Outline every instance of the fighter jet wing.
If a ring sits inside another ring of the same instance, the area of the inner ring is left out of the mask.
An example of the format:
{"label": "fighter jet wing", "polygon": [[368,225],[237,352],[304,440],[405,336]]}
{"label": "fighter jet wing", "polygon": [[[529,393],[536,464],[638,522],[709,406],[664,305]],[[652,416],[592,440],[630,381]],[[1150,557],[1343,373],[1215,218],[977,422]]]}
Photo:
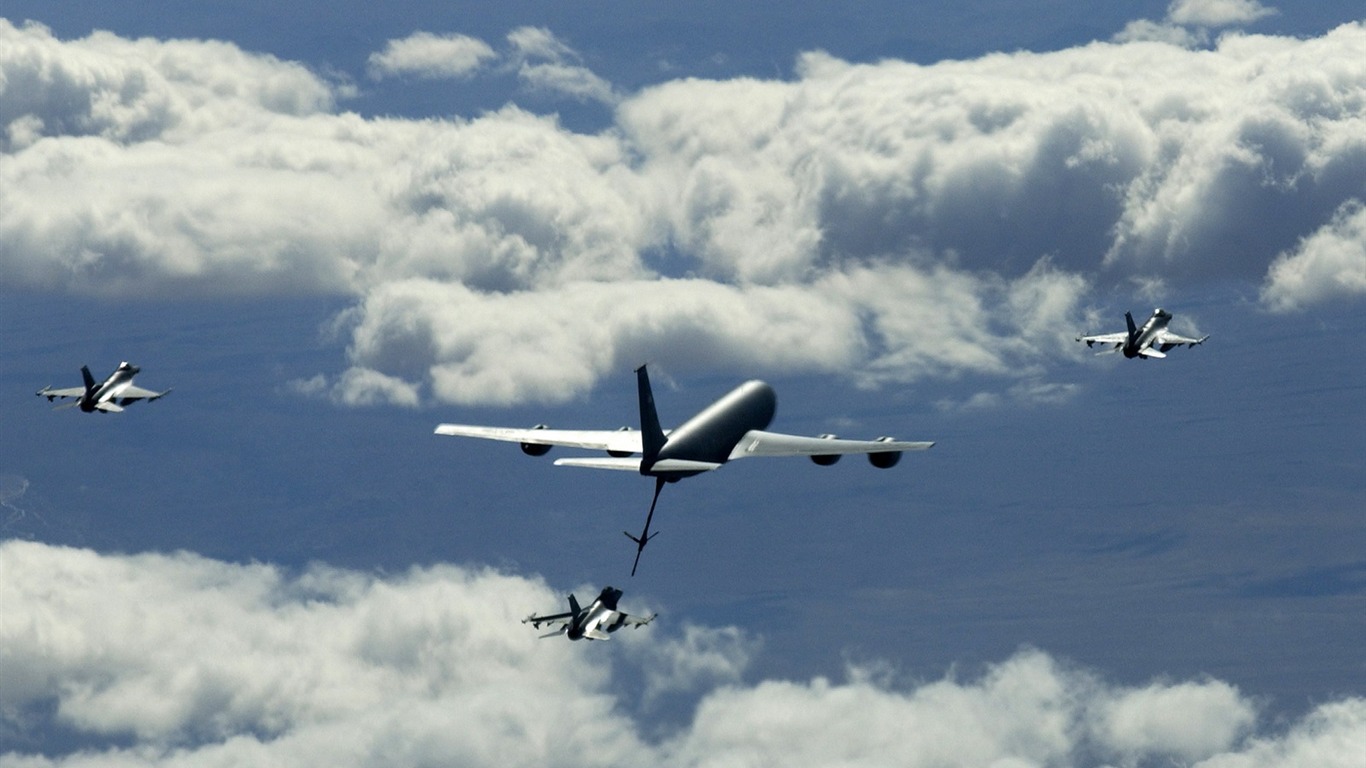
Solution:
{"label": "fighter jet wing", "polygon": [[1085,342],[1089,345],[1096,344],[1124,344],[1128,339],[1128,334],[1125,332],[1117,332],[1115,333],[1092,335],[1078,335],[1075,341]]}
{"label": "fighter jet wing", "polygon": [[647,617],[641,618],[628,615],[630,614],[619,613],[620,618],[619,625],[637,627],[644,626],[650,623],[656,618],[657,614],[652,614]]}
{"label": "fighter jet wing", "polygon": [[77,387],[57,389],[53,389],[48,386],[36,393],[39,396],[47,397],[50,401],[54,398],[59,398],[82,397],[86,392],[85,387]]}
{"label": "fighter jet wing", "polygon": [[620,453],[640,453],[642,449],[641,433],[634,430],[566,430],[542,428],[523,429],[442,423],[436,427],[435,434],[468,437],[491,440],[539,445],[560,446],[609,451]]}
{"label": "fighter jet wing", "polygon": [[925,450],[933,446],[934,442],[910,442],[885,439],[867,441],[841,439],[830,437],[807,437],[756,430],[752,430],[743,435],[728,458],[799,456],[815,456],[845,454],[862,454]]}
{"label": "fighter jet wing", "polygon": [[539,629],[544,624],[548,624],[554,626],[562,626],[567,625],[574,615],[571,613],[556,614],[541,616],[532,615],[525,618],[522,623],[530,623],[534,628]]}
{"label": "fighter jet wing", "polygon": [[1164,330],[1156,334],[1155,345],[1171,346],[1188,345],[1192,346],[1201,344],[1209,337],[1207,335],[1198,339],[1186,337]]}
{"label": "fighter jet wing", "polygon": [[[630,626],[636,628],[647,625],[655,619],[656,613],[641,619],[619,611],[610,611],[598,625],[608,632],[613,632],[624,626]],[[594,639],[608,639],[605,632],[599,637],[594,635]],[[592,636],[588,633],[584,634]]]}
{"label": "fighter jet wing", "polygon": [[129,401],[141,399],[147,399],[149,402],[161,398],[167,394],[172,390],[168,390],[161,392],[156,392],[132,385],[129,385],[118,392],[115,398],[120,401]]}

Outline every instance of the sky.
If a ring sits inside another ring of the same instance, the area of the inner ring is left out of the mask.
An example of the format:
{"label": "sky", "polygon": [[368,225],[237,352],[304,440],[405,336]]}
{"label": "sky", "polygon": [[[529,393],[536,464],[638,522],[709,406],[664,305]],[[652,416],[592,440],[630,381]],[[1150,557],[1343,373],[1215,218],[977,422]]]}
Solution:
{"label": "sky", "polygon": [[[0,0],[0,702],[0,766],[451,765],[1361,766],[1366,744],[1366,384],[1366,21],[1359,3],[1190,0],[1097,7],[1076,2],[853,3],[835,24],[825,3],[466,3],[90,3],[54,11],[50,3]],[[507,445],[433,436],[437,422],[614,429],[637,421],[633,367],[649,362],[662,421],[675,425],[749,377],[775,386],[779,432],[936,441],[887,471],[852,456],[827,469],[799,459],[742,461],[665,489],[638,576],[628,575],[652,485],[644,478],[555,467]],[[660,617],[605,644],[542,640],[519,620],[612,585],[625,589],[621,608]],[[143,367],[137,383],[172,394],[113,416],[53,410],[31,393],[110,371],[123,359]],[[1155,362],[1094,355],[1075,336],[1119,330],[1159,305],[1174,313],[1173,330],[1211,339]]]}

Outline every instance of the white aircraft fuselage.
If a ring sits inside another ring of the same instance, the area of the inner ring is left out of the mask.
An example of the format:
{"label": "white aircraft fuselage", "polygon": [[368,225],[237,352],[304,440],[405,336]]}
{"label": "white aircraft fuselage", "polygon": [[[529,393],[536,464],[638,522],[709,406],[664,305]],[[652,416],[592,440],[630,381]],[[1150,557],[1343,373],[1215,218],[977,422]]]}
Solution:
{"label": "white aircraft fuselage", "polygon": [[1124,346],[1122,350],[1125,357],[1131,359],[1139,356],[1142,350],[1151,348],[1158,337],[1165,329],[1173,317],[1172,313],[1158,307],[1135,335],[1133,328],[1132,316],[1126,313],[1130,329],[1130,339]]}
{"label": "white aircraft fuselage", "polygon": [[[140,368],[127,362],[123,362],[107,378],[92,391],[88,391],[78,402],[78,406],[81,411],[89,413],[95,411],[101,403],[113,403],[118,400],[121,393],[132,385],[134,376],[140,372]],[[88,373],[88,368],[83,368],[84,372]]]}
{"label": "white aircraft fuselage", "polygon": [[572,620],[566,631],[569,640],[579,640],[586,636],[590,639],[606,639],[602,636],[619,628],[625,617],[616,610],[618,602],[623,593],[622,590],[607,587],[591,605]]}

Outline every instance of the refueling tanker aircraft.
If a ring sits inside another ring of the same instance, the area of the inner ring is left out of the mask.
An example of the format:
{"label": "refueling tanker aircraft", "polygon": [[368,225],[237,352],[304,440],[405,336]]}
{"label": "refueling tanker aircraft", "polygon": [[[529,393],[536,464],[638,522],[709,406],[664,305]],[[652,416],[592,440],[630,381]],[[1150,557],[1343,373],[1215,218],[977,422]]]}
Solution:
{"label": "refueling tanker aircraft", "polygon": [[807,456],[820,466],[834,465],[843,454],[866,454],[876,468],[890,468],[898,462],[903,451],[927,450],[934,442],[901,442],[885,436],[869,441],[837,439],[833,434],[807,437],[765,431],[776,411],[776,394],[770,385],[756,379],[743,383],[675,429],[666,432],[660,425],[645,365],[636,369],[640,416],[640,430],[623,427],[615,431],[549,429],[543,424],[528,429],[439,424],[434,433],[520,443],[523,452],[534,457],[546,454],[553,445],[606,451],[607,457],[557,458],[554,465],[628,471],[655,478],[654,494],[641,535],[624,534],[638,545],[631,575],[635,574],[642,550],[654,535],[649,532],[653,514],[663,484],[714,470],[731,460],[752,457]]}
{"label": "refueling tanker aircraft", "polygon": [[607,586],[586,610],[581,608],[573,593],[568,596],[570,612],[542,616],[530,615],[522,623],[531,623],[537,630],[544,624],[559,625],[558,629],[540,636],[546,638],[564,634],[571,640],[587,639],[594,640],[609,640],[611,632],[627,625],[637,628],[650,623],[657,615],[653,614],[642,619],[617,611],[618,600],[623,594],[622,590]]}
{"label": "refueling tanker aircraft", "polygon": [[127,362],[122,362],[102,383],[97,383],[86,365],[81,368],[85,386],[59,389],[44,388],[36,393],[51,402],[55,399],[76,398],[73,402],[60,404],[53,410],[75,407],[86,413],[94,412],[121,413],[127,405],[138,400],[154,401],[168,394],[171,390],[155,392],[138,387],[133,384],[133,378],[141,369]]}
{"label": "refueling tanker aircraft", "polygon": [[1167,325],[1173,317],[1172,313],[1158,307],[1141,327],[1136,326],[1131,313],[1126,312],[1127,331],[1090,336],[1080,335],[1075,340],[1085,342],[1089,348],[1096,344],[1113,345],[1109,352],[1121,350],[1126,358],[1165,358],[1167,350],[1184,345],[1191,347],[1202,343],[1210,337],[1207,335],[1197,339],[1180,336],[1167,330]]}

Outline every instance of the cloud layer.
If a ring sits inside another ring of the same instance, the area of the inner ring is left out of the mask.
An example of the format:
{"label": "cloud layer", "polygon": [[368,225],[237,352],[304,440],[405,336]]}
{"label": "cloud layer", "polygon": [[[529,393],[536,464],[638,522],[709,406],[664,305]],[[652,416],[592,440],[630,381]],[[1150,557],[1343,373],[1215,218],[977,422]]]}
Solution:
{"label": "cloud layer", "polygon": [[[0,725],[9,745],[0,765],[12,767],[105,765],[180,766],[239,764],[359,766],[389,764],[534,765],[888,765],[921,766],[1147,764],[1172,761],[1205,766],[1349,766],[1366,750],[1366,702],[1355,698],[1322,705],[1284,730],[1259,735],[1256,706],[1244,694],[1215,679],[1118,687],[1036,651],[1025,651],[976,675],[905,685],[853,667],[844,680],[740,682],[756,644],[731,628],[675,627],[670,616],[636,633],[619,633],[609,645],[540,640],[517,620],[528,611],[552,608],[561,599],[540,582],[504,573],[439,565],[385,578],[319,566],[293,575],[263,564],[235,565],[186,554],[107,555],[28,542],[0,543],[0,672]],[[690,722],[662,735],[634,705],[617,668],[645,665],[649,694],[695,690],[700,698]],[[62,732],[77,735],[82,748],[70,748]]]}
{"label": "cloud layer", "polygon": [[409,75],[430,79],[460,78],[469,76],[497,55],[488,44],[476,38],[458,34],[441,36],[420,31],[406,38],[389,41],[384,50],[369,57],[369,76],[377,80],[392,76]]}
{"label": "cloud layer", "polygon": [[[349,370],[302,387],[346,401],[498,403],[566,400],[645,358],[684,368],[746,363],[746,373],[848,370],[870,384],[981,372],[1014,384],[1069,347],[1094,286],[1238,280],[1276,312],[1366,297],[1361,211],[1366,195],[1366,26],[1353,23],[1308,40],[1228,34],[1207,50],[1137,38],[1042,54],[1022,52],[923,66],[894,61],[855,65],[818,52],[803,54],[793,80],[672,80],[633,94],[618,95],[547,29],[514,29],[504,58],[530,88],[616,105],[612,129],[586,136],[514,105],[464,121],[369,118],[337,110],[348,90],[300,66],[217,42],[130,40],[103,33],[72,41],[0,20],[0,279],[8,287],[121,295],[318,293],[354,297],[355,305],[336,325],[349,335]],[[371,75],[470,76],[499,55],[478,39],[418,33],[372,56]],[[1266,10],[1254,3],[1180,3],[1170,13],[1211,25],[1251,21]]]}

